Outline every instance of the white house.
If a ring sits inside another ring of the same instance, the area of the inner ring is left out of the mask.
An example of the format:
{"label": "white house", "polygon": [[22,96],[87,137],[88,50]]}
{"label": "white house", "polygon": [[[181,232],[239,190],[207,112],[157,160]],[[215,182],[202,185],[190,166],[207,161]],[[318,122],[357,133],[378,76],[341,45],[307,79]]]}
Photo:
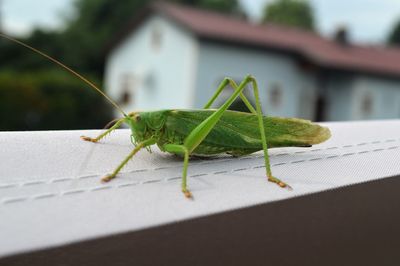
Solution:
{"label": "white house", "polygon": [[[202,10],[162,2],[151,5],[132,21],[113,41],[106,61],[105,84],[109,94],[120,102],[127,111],[172,108],[201,108],[213,94],[219,83],[224,77],[228,76],[239,82],[248,74],[252,74],[258,81],[264,114],[273,115],[299,117],[315,120],[340,120],[400,118],[400,49],[368,47],[359,46],[348,43],[343,32],[334,40],[325,39],[315,33],[274,25],[256,25],[224,15]],[[221,99],[220,103],[231,93],[227,90]]]}

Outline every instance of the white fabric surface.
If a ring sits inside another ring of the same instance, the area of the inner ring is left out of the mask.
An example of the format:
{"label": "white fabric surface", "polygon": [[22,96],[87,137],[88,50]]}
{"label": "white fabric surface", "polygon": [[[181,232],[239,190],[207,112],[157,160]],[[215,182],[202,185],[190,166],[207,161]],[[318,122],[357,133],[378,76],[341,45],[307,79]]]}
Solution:
{"label": "white fabric surface", "polygon": [[100,131],[1,132],[0,140],[0,256],[49,247],[121,232],[131,231],[248,206],[284,199],[400,174],[400,120],[326,123],[332,132],[332,138],[325,143],[308,148],[282,148],[270,150],[273,174],[291,185],[294,189],[289,191],[266,181],[262,155],[258,153],[241,158],[223,157],[211,159],[193,159],[189,166],[189,186],[195,197],[193,201],[186,199],[180,191],[180,179],[183,160],[170,154],[162,153],[154,146],[152,155],[144,150],[139,152],[116,179],[106,185],[99,182],[101,176],[113,170],[132,149],[128,130],[118,130],[99,144],[80,141],[79,135],[95,136]]}

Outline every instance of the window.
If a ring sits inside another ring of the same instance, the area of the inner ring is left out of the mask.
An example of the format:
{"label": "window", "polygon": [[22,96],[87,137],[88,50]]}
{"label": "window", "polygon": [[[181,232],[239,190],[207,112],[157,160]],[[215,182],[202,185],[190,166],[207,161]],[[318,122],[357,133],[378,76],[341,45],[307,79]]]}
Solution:
{"label": "window", "polygon": [[162,43],[162,37],[163,37],[161,25],[157,24],[155,24],[152,29],[151,36],[151,45],[153,50],[157,52],[158,51],[160,50]]}
{"label": "window", "polygon": [[372,94],[365,94],[363,97],[361,104],[361,111],[363,115],[367,116],[371,114],[373,109],[373,99],[371,95]]}
{"label": "window", "polygon": [[118,102],[123,105],[124,105],[132,104],[134,101],[134,84],[135,82],[133,74],[129,74],[125,73],[126,74],[121,75],[121,81],[120,79],[121,85],[120,84],[121,87],[120,92],[121,90],[120,98]]}
{"label": "window", "polygon": [[271,88],[269,91],[269,100],[270,102],[272,107],[276,108],[280,108],[282,104],[283,93],[282,90],[281,86],[277,83],[273,83],[275,84],[272,84]]}
{"label": "window", "polygon": [[[316,96],[317,96],[314,88],[313,88],[309,85],[304,85],[300,88],[299,95],[298,104],[299,108],[298,111],[298,115],[300,118],[309,119],[313,119],[314,117],[314,111],[316,107],[317,103],[316,102]],[[321,114],[321,119],[323,114],[323,112],[322,108],[323,108],[324,101],[323,100],[322,95],[318,95],[319,101],[320,101],[319,106]]]}

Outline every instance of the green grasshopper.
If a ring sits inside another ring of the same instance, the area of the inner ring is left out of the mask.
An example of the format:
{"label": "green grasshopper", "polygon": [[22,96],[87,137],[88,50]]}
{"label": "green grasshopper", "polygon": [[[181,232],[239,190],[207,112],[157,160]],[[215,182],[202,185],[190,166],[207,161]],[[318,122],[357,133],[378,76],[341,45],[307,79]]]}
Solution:
{"label": "green grasshopper", "polygon": [[[56,63],[82,80],[105,97],[123,115],[111,128],[94,138],[82,136],[83,140],[96,143],[114,130],[125,124],[131,129],[131,140],[135,147],[113,172],[102,178],[102,182],[107,182],[115,178],[120,171],[139,150],[157,144],[161,151],[183,156],[183,167],[181,188],[184,195],[188,198],[193,198],[187,186],[187,172],[190,156],[207,156],[227,153],[234,156],[242,156],[263,150],[267,179],[281,187],[291,188],[289,185],[272,175],[268,152],[268,148],[279,147],[309,147],[329,139],[330,135],[329,129],[315,124],[310,121],[296,118],[269,117],[263,116],[260,103],[258,86],[255,78],[248,74],[238,86],[232,78],[225,78],[221,83],[215,93],[202,109],[181,110],[177,109],[146,112],[132,112],[127,114],[112,100],[103,92],[92,83],[74,71],[55,59],[32,47],[10,37],[0,34],[1,36],[26,47]],[[217,109],[209,109],[223,90],[230,85],[234,90],[233,94]],[[227,110],[239,96],[251,113],[240,112]],[[248,84],[252,85],[255,101],[255,109],[243,93]]]}

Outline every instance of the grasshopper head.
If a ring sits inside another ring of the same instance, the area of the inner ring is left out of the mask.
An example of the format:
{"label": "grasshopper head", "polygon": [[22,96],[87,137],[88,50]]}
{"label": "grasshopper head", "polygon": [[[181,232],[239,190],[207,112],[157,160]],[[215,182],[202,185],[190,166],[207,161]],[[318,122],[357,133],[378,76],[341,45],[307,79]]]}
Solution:
{"label": "grasshopper head", "polygon": [[135,142],[140,142],[146,139],[146,124],[144,120],[142,119],[141,114],[140,112],[130,112],[126,118],[126,122],[129,126],[132,132],[132,136],[135,140]]}

